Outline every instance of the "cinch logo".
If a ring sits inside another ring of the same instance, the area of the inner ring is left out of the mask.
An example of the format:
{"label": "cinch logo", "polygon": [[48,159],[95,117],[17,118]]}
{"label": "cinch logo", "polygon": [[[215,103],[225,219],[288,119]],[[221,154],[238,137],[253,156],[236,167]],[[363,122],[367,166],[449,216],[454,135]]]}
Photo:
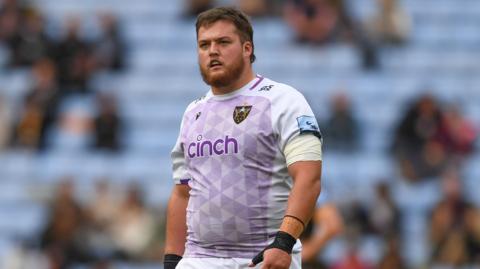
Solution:
{"label": "cinch logo", "polygon": [[221,138],[214,141],[206,140],[202,141],[203,138],[202,135],[197,135],[197,142],[193,142],[188,145],[187,152],[189,158],[203,157],[215,155],[220,155],[232,153],[237,154],[238,152],[238,142],[235,138],[231,138],[227,135],[224,139]]}

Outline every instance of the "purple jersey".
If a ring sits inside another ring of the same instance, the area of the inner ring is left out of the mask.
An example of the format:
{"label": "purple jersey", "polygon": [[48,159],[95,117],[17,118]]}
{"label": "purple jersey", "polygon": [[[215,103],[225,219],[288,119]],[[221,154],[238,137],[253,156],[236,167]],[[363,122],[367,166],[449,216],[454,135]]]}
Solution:
{"label": "purple jersey", "polygon": [[280,226],[286,207],[289,194],[293,183],[288,173],[283,151],[288,141],[300,134],[301,128],[318,128],[311,109],[302,95],[292,87],[258,76],[243,87],[229,94],[218,96],[208,92],[206,96],[189,105],[183,117],[179,136],[172,153],[174,179],[177,184],[188,184],[191,189],[187,212],[187,239],[185,257],[222,257],[251,258],[268,244]]}

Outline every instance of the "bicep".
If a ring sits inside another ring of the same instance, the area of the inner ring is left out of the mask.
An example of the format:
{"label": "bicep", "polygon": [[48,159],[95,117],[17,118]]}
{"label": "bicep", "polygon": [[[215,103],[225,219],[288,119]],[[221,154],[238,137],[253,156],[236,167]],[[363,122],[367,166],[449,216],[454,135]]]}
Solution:
{"label": "bicep", "polygon": [[298,161],[288,166],[288,171],[294,182],[294,183],[299,179],[301,180],[316,181],[320,182],[322,167],[322,161],[318,160],[319,161]]}

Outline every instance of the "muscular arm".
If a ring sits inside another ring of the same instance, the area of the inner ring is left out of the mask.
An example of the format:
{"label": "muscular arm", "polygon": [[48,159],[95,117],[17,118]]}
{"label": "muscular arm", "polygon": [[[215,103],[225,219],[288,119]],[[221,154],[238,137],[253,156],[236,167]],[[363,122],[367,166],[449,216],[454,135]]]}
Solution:
{"label": "muscular arm", "polygon": [[[320,182],[322,162],[320,161],[300,161],[292,164],[288,167],[288,170],[293,179],[294,183],[292,190],[290,194],[285,214],[294,216],[300,219],[305,225],[310,219],[314,211],[317,199],[321,190],[321,180]],[[303,231],[303,226],[299,221],[295,221],[290,218],[285,218],[281,225],[280,230],[290,234],[297,239]]]}
{"label": "muscular arm", "polygon": [[189,190],[190,188],[186,185],[175,185],[172,194],[168,203],[167,212],[166,239],[165,254],[175,254],[181,256],[184,254],[187,230],[186,221],[186,208],[188,203],[189,197]]}
{"label": "muscular arm", "polygon": [[[295,216],[293,217],[285,217],[279,231],[287,233],[294,238],[298,238],[303,231],[304,227],[302,223],[307,223],[311,217],[318,197],[321,190],[321,180],[320,182],[322,161],[299,161],[289,165],[288,170],[293,179],[294,183],[292,190],[289,197],[285,215]],[[291,261],[291,256],[286,252],[277,248],[270,248],[265,251],[264,256],[264,263],[261,269],[269,269],[273,268],[284,269],[289,268]],[[254,263],[251,263],[249,267],[253,267]]]}

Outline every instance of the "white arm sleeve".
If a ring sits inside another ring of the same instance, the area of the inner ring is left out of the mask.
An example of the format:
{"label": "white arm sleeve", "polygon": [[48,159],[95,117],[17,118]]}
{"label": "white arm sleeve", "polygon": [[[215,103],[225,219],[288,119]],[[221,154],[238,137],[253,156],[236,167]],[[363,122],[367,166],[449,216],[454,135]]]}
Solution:
{"label": "white arm sleeve", "polygon": [[322,160],[322,143],[320,139],[312,134],[307,134],[301,135],[295,137],[289,141],[284,150],[284,154],[286,159],[287,166],[298,161],[315,161]]}

